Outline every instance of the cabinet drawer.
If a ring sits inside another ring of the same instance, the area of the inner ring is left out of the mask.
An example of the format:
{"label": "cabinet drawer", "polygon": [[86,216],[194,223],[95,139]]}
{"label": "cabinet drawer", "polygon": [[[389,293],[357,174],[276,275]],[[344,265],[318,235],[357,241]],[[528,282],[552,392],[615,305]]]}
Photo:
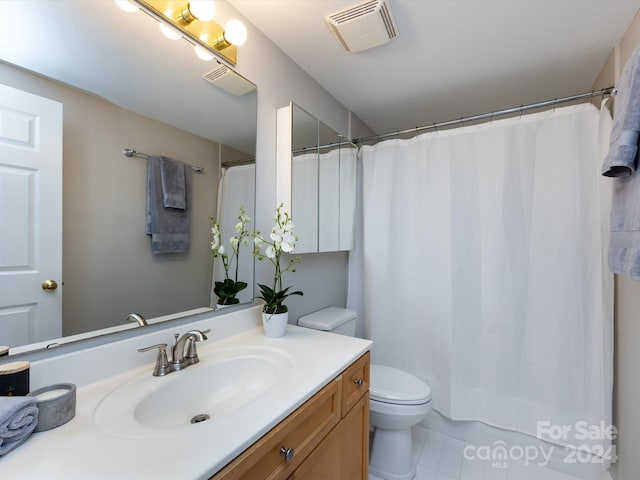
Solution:
{"label": "cabinet drawer", "polygon": [[[340,410],[341,406],[342,380],[339,376],[329,384],[238,457],[212,478],[214,480],[277,480],[287,478],[293,471],[311,452],[339,421],[341,417]],[[291,457],[288,462],[280,449],[294,449]]]}
{"label": "cabinet drawer", "polygon": [[370,373],[369,374],[370,356],[369,351],[363,355],[342,373],[343,380],[342,405],[342,416],[345,416],[364,394],[369,391]]}

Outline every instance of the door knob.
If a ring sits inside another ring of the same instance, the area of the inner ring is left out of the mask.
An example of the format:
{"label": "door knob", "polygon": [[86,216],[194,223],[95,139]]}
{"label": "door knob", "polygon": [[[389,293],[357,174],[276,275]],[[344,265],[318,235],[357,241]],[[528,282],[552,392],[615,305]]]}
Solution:
{"label": "door knob", "polygon": [[54,280],[45,280],[42,284],[42,289],[45,291],[55,291],[58,287],[58,283]]}

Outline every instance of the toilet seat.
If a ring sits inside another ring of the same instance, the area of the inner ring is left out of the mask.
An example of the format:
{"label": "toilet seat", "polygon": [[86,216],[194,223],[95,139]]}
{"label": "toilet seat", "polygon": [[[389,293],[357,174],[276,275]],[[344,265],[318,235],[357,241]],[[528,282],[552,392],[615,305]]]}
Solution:
{"label": "toilet seat", "polygon": [[370,399],[378,402],[399,405],[418,405],[427,403],[431,401],[431,392],[429,386],[420,379],[402,370],[392,367],[384,365],[371,364],[370,369]]}

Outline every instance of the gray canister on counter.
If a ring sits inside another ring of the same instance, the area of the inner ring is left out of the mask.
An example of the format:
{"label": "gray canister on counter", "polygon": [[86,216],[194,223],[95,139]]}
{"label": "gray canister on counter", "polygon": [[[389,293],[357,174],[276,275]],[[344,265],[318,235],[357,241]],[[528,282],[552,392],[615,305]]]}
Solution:
{"label": "gray canister on counter", "polygon": [[39,432],[52,429],[64,424],[74,418],[76,411],[76,385],[69,383],[57,384],[41,388],[30,392],[27,396],[36,397],[36,405],[39,411],[38,416],[38,423],[34,432]]}

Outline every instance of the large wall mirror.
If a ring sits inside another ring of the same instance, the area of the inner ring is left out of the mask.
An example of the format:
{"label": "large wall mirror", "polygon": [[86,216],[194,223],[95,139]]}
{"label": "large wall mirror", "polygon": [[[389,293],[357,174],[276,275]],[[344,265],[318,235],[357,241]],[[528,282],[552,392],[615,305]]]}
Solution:
{"label": "large wall mirror", "polygon": [[356,147],[328,126],[294,103],[278,110],[277,136],[278,200],[288,206],[296,225],[296,234],[300,237],[296,247],[296,253],[328,252],[354,249],[355,204],[356,196]]}
{"label": "large wall mirror", "polygon": [[[34,307],[19,303],[3,282],[0,294],[0,345],[9,345],[13,354],[92,335],[139,327],[126,319],[131,312],[140,313],[151,323],[215,309],[212,281],[225,277],[211,255],[211,217],[219,219],[226,249],[242,206],[251,220],[247,227],[253,230],[257,90],[237,96],[222,90],[201,78],[221,65],[215,59],[206,63],[195,55],[193,46],[183,40],[171,41],[160,34],[158,22],[142,12],[125,13],[114,2],[42,1],[4,2],[0,25],[0,84],[60,102],[63,107],[62,160],[62,274],[57,291],[42,294],[61,297],[62,319],[58,333],[45,333]],[[147,161],[144,154],[171,157],[204,170],[192,175],[190,245],[188,253],[152,254],[150,238],[145,232],[147,189]],[[247,250],[241,255],[239,275],[249,286],[239,294],[241,304],[253,300],[253,259]],[[2,176],[2,168],[11,162],[6,153],[0,153],[0,183],[9,181],[11,175]],[[10,211],[11,197],[0,195],[0,211]],[[142,155],[124,156],[123,149],[132,148]],[[0,276],[11,270],[0,265]]]}

